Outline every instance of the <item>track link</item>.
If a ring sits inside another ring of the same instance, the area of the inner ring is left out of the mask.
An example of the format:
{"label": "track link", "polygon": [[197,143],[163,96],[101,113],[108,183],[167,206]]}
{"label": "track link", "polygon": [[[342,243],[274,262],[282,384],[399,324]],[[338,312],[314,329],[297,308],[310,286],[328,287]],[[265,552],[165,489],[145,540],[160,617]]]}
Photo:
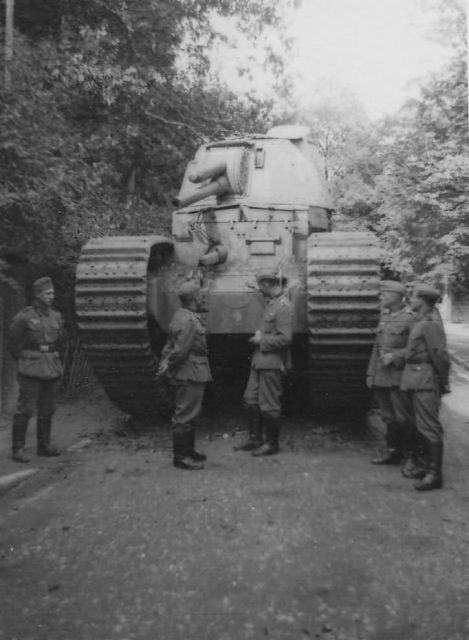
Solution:
{"label": "track link", "polygon": [[97,377],[112,401],[123,411],[132,415],[143,415],[158,409],[161,389],[156,377],[157,359],[152,351],[147,314],[147,272],[152,245],[167,240],[158,236],[135,237],[120,236],[91,239],[83,248],[77,269],[75,302],[81,341],[90,362]]}
{"label": "track link", "polygon": [[373,235],[366,233],[333,232],[313,234],[308,238],[307,273],[307,303],[309,354],[309,372],[310,388],[314,404],[331,408],[365,405],[368,395],[365,382],[366,370],[379,319],[380,270],[377,243]]}

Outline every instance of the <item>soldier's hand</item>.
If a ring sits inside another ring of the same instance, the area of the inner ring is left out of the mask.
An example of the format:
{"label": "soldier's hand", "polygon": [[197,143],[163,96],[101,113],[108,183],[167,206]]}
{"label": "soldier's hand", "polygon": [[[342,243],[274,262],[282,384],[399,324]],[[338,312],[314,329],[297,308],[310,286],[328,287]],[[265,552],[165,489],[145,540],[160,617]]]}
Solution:
{"label": "soldier's hand", "polygon": [[372,376],[367,376],[366,379],[366,385],[369,389],[373,388],[373,380]]}
{"label": "soldier's hand", "polygon": [[381,356],[381,360],[384,366],[387,366],[392,363],[393,359],[393,357],[391,353],[386,353]]}
{"label": "soldier's hand", "polygon": [[168,363],[166,362],[161,362],[159,366],[157,372],[157,377],[161,377],[163,376],[167,373],[168,369]]}
{"label": "soldier's hand", "polygon": [[256,345],[259,345],[261,340],[261,331],[256,331],[254,335],[253,336],[249,338],[249,342]]}

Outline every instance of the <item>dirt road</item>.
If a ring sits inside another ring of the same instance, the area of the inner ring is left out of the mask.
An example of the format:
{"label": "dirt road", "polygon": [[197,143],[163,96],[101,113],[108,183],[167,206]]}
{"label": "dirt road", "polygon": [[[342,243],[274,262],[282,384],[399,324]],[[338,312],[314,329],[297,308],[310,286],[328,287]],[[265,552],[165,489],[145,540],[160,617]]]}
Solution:
{"label": "dirt road", "polygon": [[177,470],[171,466],[169,428],[162,423],[157,431],[139,430],[127,422],[100,394],[68,401],[60,407],[62,446],[72,433],[79,446],[56,459],[42,462],[37,474],[2,497],[0,569],[2,614],[0,628],[1,640],[262,640],[266,638],[282,640],[465,640],[469,637],[468,494],[469,418],[459,415],[467,394],[467,382],[462,378],[455,380],[452,404],[442,410],[447,433],[444,490],[421,494],[394,468],[378,468],[368,462],[377,443],[356,425],[315,423],[303,415],[288,418],[280,456],[263,459],[232,451],[242,416],[227,412],[209,415],[200,445],[209,456],[205,471],[194,473]]}

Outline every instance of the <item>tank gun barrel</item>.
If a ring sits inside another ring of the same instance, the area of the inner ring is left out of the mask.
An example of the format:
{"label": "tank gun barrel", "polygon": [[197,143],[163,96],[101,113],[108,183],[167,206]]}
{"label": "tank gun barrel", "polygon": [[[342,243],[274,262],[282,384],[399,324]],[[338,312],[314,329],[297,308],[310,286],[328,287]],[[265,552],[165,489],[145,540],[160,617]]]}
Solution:
{"label": "tank gun barrel", "polygon": [[173,205],[180,207],[184,207],[191,204],[213,195],[223,195],[232,192],[231,186],[226,176],[221,175],[207,185],[201,186],[192,193],[183,198],[181,197],[175,197],[172,201]]}
{"label": "tank gun barrel", "polygon": [[226,161],[221,161],[201,169],[197,169],[193,170],[188,174],[188,178],[191,182],[198,183],[210,178],[214,178],[222,175],[226,173],[227,166]]}

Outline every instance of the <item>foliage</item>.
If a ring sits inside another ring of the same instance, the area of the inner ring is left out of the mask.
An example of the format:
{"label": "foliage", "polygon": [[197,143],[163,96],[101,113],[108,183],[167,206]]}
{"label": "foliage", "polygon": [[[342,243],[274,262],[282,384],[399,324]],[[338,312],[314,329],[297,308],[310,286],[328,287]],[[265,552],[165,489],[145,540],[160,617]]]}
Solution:
{"label": "foliage", "polygon": [[60,277],[64,289],[72,290],[73,271],[80,248],[89,237],[107,234],[142,234],[168,231],[168,208],[188,160],[202,141],[262,128],[266,104],[240,100],[208,75],[209,44],[218,37],[212,26],[211,15],[216,12],[233,18],[249,37],[257,37],[267,25],[280,25],[281,3],[273,4],[264,0],[251,2],[230,0],[143,0],[137,4],[126,0],[55,0],[42,15],[35,0],[16,0],[21,31],[15,33],[15,54],[11,73],[13,80],[11,90],[0,93],[0,179],[3,187],[0,199],[0,255],[22,268],[32,278],[43,272]]}
{"label": "foliage", "polygon": [[467,96],[467,49],[464,11],[458,2],[453,1],[438,6],[437,35],[452,47],[453,58],[445,68],[422,81],[419,98],[409,103],[397,114],[373,126],[365,124],[348,130],[341,119],[340,135],[343,139],[338,149],[342,156],[342,168],[331,177],[331,184],[335,194],[340,222],[348,227],[368,228],[377,234],[384,248],[383,263],[388,272],[403,275],[416,275],[435,280],[452,273],[464,280],[469,279],[469,160]]}
{"label": "foliage", "polygon": [[[61,279],[63,290],[72,291],[73,273],[80,247],[90,236],[168,232],[170,201],[178,187],[187,162],[201,143],[233,135],[265,131],[268,125],[292,122],[308,125],[318,146],[336,203],[335,227],[341,229],[369,229],[378,234],[384,248],[383,262],[388,271],[433,276],[445,271],[469,279],[467,54],[465,14],[458,0],[434,3],[436,20],[432,36],[452,48],[453,58],[444,70],[421,81],[420,96],[394,116],[375,124],[369,122],[356,98],[348,91],[327,82],[318,88],[308,106],[288,105],[279,111],[288,96],[288,79],[282,73],[287,43],[281,34],[274,48],[263,43],[266,30],[282,31],[282,14],[292,0],[273,3],[267,0],[123,0],[52,0],[44,13],[40,0],[16,0],[19,7],[11,90],[0,92],[0,256],[23,269],[31,278],[46,272]],[[246,37],[266,48],[259,66],[269,65],[276,77],[276,92],[267,101],[238,97],[210,73],[210,56],[215,44],[228,39],[214,16],[232,20]]]}
{"label": "foliage", "polygon": [[453,27],[452,45],[455,57],[440,73],[435,74],[422,84],[420,98],[408,104],[399,116],[384,124],[381,149],[383,161],[383,171],[375,180],[383,202],[377,210],[392,228],[394,237],[389,244],[390,248],[396,250],[394,268],[403,260],[409,264],[413,272],[433,277],[443,271],[456,272],[466,279],[469,275],[468,233],[469,229],[469,160],[467,96],[467,50],[464,12],[458,2],[441,7],[446,24]]}

